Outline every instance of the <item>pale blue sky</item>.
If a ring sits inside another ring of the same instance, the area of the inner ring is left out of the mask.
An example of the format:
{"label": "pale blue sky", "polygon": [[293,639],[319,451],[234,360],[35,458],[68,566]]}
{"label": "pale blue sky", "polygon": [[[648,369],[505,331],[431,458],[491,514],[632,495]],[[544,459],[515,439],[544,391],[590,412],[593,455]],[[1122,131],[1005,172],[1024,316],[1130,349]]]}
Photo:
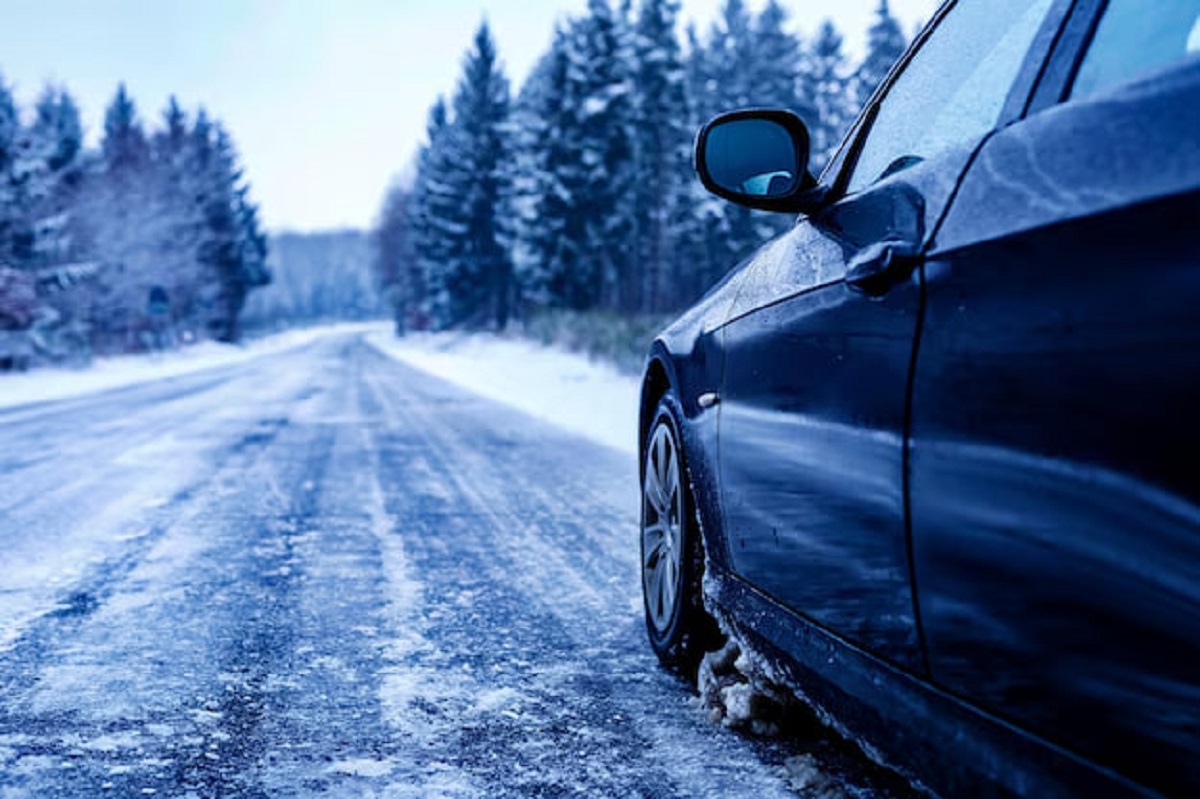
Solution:
{"label": "pale blue sky", "polygon": [[[408,163],[423,133],[426,111],[437,94],[453,91],[462,53],[484,14],[490,19],[510,78],[523,78],[547,44],[556,18],[585,9],[587,0],[0,0],[0,74],[26,106],[48,80],[65,84],[80,103],[90,136],[94,138],[118,81],[125,80],[145,120],[154,122],[172,92],[190,109],[203,103],[227,124],[239,146],[267,226],[272,229],[314,229],[371,224],[389,180]],[[848,47],[857,50],[879,0],[785,0],[800,33],[811,31],[827,15],[846,33]],[[907,31],[930,16],[938,0],[890,0]],[[684,15],[706,27],[722,0],[683,0]]]}

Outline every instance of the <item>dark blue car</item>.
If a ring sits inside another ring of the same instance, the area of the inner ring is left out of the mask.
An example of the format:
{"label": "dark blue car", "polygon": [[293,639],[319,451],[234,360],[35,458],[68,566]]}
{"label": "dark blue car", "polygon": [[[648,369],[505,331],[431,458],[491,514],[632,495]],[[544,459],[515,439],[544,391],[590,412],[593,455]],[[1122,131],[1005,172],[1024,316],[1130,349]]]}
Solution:
{"label": "dark blue car", "polygon": [[1200,795],[1200,0],[962,0],[946,3],[875,95],[819,180],[808,172],[808,137],[802,121],[784,111],[738,111],[711,121],[697,140],[697,169],[710,191],[748,207],[800,214],[795,226],[742,264],[656,339],[647,362],[642,399],[642,558],[648,637],[665,664],[689,672],[715,639],[714,610],[843,726],[940,794],[1057,796]]}

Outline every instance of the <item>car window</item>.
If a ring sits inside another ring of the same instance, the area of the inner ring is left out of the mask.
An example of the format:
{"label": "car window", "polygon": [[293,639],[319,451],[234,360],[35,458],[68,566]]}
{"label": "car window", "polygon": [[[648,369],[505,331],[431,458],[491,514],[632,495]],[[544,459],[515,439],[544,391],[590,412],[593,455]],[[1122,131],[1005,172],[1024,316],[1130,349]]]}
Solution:
{"label": "car window", "polygon": [[982,136],[994,127],[1033,40],[1051,8],[1053,0],[961,0],[942,20],[887,92],[848,182],[849,192],[858,192],[876,181],[955,146]]}
{"label": "car window", "polygon": [[1079,70],[1071,91],[1072,98],[1097,93],[1200,53],[1200,0],[1155,0],[1149,3],[1144,0],[1110,0]]}

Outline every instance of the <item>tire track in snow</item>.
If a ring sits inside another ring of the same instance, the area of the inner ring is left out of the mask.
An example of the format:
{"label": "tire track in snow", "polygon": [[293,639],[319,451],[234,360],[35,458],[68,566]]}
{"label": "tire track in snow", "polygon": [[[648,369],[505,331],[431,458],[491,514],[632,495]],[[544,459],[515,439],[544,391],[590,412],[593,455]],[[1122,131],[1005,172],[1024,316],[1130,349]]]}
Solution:
{"label": "tire track in snow", "polygon": [[[443,755],[486,782],[493,795],[556,795],[581,791],[604,796],[790,796],[780,771],[760,762],[745,740],[711,725],[676,681],[661,672],[645,644],[637,592],[635,479],[625,456],[541,426],[422,374],[399,371],[389,366],[372,368],[370,385],[398,446],[383,437],[378,445],[384,473],[397,478],[386,499],[428,597],[439,597],[426,612],[426,639],[433,641],[444,667],[471,673],[478,702],[487,712],[474,719]],[[407,457],[418,432],[422,459]]]}

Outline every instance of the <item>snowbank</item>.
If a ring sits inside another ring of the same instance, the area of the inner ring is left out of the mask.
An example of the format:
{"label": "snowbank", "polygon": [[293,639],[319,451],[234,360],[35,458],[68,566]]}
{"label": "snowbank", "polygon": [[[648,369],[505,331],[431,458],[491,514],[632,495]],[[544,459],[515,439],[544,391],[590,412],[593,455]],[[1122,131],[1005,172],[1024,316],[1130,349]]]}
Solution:
{"label": "snowbank", "polygon": [[638,381],[605,364],[591,362],[586,356],[545,347],[525,340],[506,339],[486,334],[414,334],[398,339],[383,329],[366,334],[366,340],[384,354],[472,391],[613,448],[630,453],[636,452],[639,392]]}
{"label": "snowbank", "polygon": [[385,326],[377,322],[334,325],[287,331],[240,345],[229,345],[207,342],[179,350],[153,355],[133,355],[99,359],[86,368],[45,368],[17,374],[0,374],[0,408],[75,397],[87,394],[191,373],[218,366],[233,364],[302,345],[328,335],[378,330]]}

